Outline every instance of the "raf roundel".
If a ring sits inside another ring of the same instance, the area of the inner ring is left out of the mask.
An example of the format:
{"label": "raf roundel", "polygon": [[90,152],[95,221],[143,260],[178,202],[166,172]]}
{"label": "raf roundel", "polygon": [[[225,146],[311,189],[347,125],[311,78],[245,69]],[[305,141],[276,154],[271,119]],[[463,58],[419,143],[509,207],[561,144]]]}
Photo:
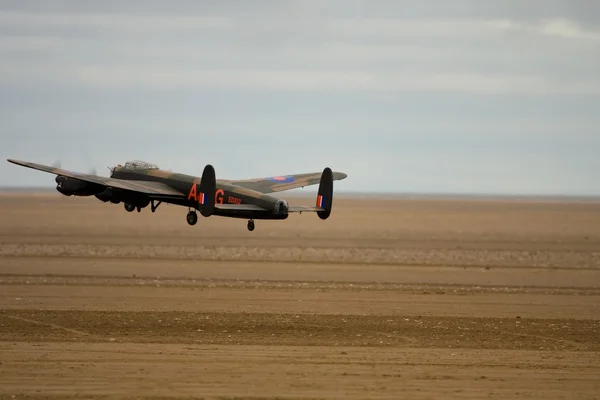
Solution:
{"label": "raf roundel", "polygon": [[292,176],[276,176],[268,178],[268,180],[278,183],[290,183],[295,181],[295,178]]}

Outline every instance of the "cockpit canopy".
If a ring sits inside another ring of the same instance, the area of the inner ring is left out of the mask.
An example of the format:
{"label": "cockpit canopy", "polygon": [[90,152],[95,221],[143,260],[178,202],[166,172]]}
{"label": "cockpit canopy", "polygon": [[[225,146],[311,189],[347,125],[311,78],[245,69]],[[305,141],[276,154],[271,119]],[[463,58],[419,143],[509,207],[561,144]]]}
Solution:
{"label": "cockpit canopy", "polygon": [[159,169],[159,167],[155,164],[139,160],[130,160],[132,161],[127,161],[123,166],[123,168],[127,169],[136,170]]}

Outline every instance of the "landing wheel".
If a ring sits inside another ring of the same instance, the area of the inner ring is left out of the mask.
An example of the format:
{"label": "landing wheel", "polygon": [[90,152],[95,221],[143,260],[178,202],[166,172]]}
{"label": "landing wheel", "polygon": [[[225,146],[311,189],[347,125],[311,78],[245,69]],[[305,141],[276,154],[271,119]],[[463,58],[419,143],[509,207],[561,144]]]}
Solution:
{"label": "landing wheel", "polygon": [[247,226],[247,227],[249,231],[253,231],[255,228],[255,224],[253,220],[249,220]]}
{"label": "landing wheel", "polygon": [[196,224],[198,219],[197,213],[194,211],[189,211],[186,218],[189,225],[193,225],[192,226]]}
{"label": "landing wheel", "polygon": [[124,207],[126,211],[131,212],[133,212],[136,208],[135,206],[127,203],[124,203]]}

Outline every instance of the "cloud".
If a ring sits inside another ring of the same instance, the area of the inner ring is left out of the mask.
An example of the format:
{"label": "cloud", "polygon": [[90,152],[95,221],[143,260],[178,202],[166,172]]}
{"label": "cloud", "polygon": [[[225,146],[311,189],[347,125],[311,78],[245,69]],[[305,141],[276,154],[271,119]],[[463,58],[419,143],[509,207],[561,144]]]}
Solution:
{"label": "cloud", "polygon": [[[306,37],[297,34],[285,20],[256,22],[238,21],[231,17],[153,16],[112,16],[108,14],[30,14],[19,12],[0,13],[0,21],[21,26],[63,26],[90,29],[100,26],[105,33],[83,34],[79,36],[43,33],[0,36],[0,54],[5,59],[0,65],[2,82],[61,83],[66,85],[143,87],[171,90],[183,87],[300,91],[372,91],[390,93],[409,91],[473,93],[478,94],[593,94],[599,92],[600,82],[595,67],[600,60],[599,53],[586,52],[577,66],[570,63],[570,54],[587,50],[586,43],[575,49],[568,43],[538,42],[537,53],[531,53],[531,42],[537,36],[557,36],[574,40],[595,41],[598,35],[561,20],[532,25],[503,20],[432,20],[400,21],[393,19],[353,19],[343,18],[321,19],[316,30]],[[254,35],[279,37],[280,42],[253,39],[247,46],[242,37],[248,30]],[[529,41],[508,36],[516,33],[529,36]],[[211,30],[211,41],[204,39],[203,29]],[[183,35],[186,39],[172,39],[176,33]],[[161,35],[164,30],[170,32],[166,38]],[[194,39],[202,34],[199,43]]]}
{"label": "cloud", "polygon": [[117,30],[124,34],[145,33],[158,33],[175,30],[180,32],[191,31],[216,30],[230,29],[234,26],[232,18],[182,15],[170,16],[103,13],[35,13],[16,11],[2,11],[0,15],[0,25],[6,30],[11,28],[27,26],[32,29],[75,28],[88,30],[92,29]]}
{"label": "cloud", "polygon": [[525,94],[536,95],[559,94],[600,94],[600,81],[582,82],[557,82],[537,76],[495,76],[471,73],[456,74],[448,73],[429,74],[409,73],[386,73],[351,71],[258,70],[224,69],[205,70],[181,67],[128,66],[76,67],[67,68],[30,65],[3,69],[0,81],[6,84],[20,80],[30,80],[29,84],[50,83],[61,83],[67,86],[74,85],[101,88],[141,88],[165,90],[176,90],[182,88],[213,89],[217,88],[230,89],[235,88],[256,90],[311,91],[330,91],[353,92],[368,91],[386,93],[396,93],[420,91],[484,94]]}
{"label": "cloud", "polygon": [[[600,34],[563,18],[524,22],[517,19],[489,18],[420,18],[365,16],[361,10],[355,17],[319,15],[309,8],[286,3],[271,10],[260,3],[267,12],[248,15],[228,9],[202,15],[100,12],[35,12],[19,10],[0,11],[0,25],[7,34],[0,36],[0,78],[5,83],[18,81],[95,87],[101,85],[171,90],[187,86],[199,88],[230,88],[295,91],[370,91],[392,93],[407,91],[430,91],[485,94],[594,94],[599,92],[600,82],[597,72],[600,54],[594,50]],[[370,10],[381,8],[383,3],[376,3]],[[298,11],[299,15],[289,14],[290,9]],[[576,56],[580,61],[576,65],[572,61]]]}
{"label": "cloud", "polygon": [[543,22],[538,28],[541,33],[546,35],[566,38],[587,40],[600,41],[600,32],[596,31],[586,30],[575,23],[564,19],[557,19]]}
{"label": "cloud", "polygon": [[588,29],[585,29],[573,21],[562,18],[557,19],[543,20],[536,23],[523,23],[506,20],[497,22],[497,28],[507,31],[527,33],[552,37],[596,42],[600,40],[600,31]]}

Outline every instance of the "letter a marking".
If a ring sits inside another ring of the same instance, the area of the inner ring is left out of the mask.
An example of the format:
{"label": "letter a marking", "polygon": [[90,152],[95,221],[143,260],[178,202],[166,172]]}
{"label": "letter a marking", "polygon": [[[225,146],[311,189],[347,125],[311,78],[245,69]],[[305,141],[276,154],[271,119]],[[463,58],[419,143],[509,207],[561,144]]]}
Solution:
{"label": "letter a marking", "polygon": [[197,184],[195,182],[192,186],[188,195],[188,200],[193,199],[195,200],[193,201],[197,201],[197,196],[196,192],[197,188]]}

